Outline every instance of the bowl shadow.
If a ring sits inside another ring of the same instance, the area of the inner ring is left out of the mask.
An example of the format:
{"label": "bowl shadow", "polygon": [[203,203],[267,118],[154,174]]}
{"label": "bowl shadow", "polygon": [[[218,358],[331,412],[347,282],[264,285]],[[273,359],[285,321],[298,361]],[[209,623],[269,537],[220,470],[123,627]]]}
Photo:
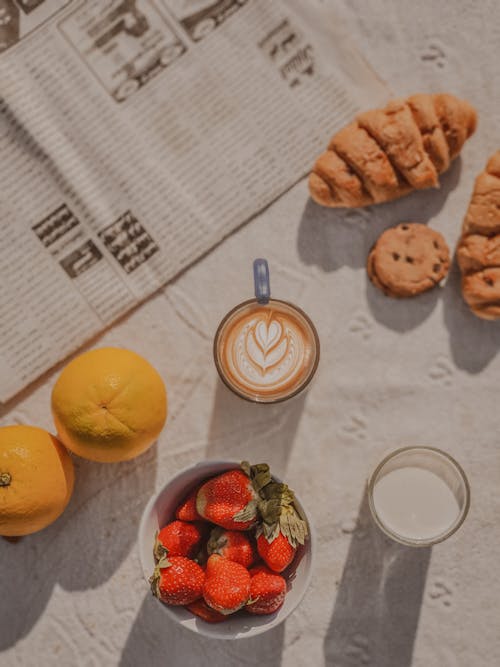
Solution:
{"label": "bowl shadow", "polygon": [[148,667],[163,667],[167,664],[189,667],[199,667],[203,665],[262,665],[262,667],[280,667],[284,633],[283,623],[263,634],[250,638],[240,638],[236,641],[223,641],[204,637],[183,628],[169,618],[158,606],[158,601],[148,594],[142,604],[128,637],[121,656],[120,667],[135,667],[139,665],[148,665]]}

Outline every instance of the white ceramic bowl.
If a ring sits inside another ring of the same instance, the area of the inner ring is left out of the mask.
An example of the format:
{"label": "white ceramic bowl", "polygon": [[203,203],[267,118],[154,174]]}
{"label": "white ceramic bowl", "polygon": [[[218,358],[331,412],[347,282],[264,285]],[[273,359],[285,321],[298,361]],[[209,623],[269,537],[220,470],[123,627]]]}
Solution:
{"label": "white ceramic bowl", "polygon": [[[298,549],[294,563],[294,576],[288,580],[288,591],[283,605],[278,611],[271,615],[254,616],[250,614],[239,614],[222,623],[211,624],[201,620],[183,607],[170,606],[158,601],[158,613],[166,613],[170,618],[189,630],[208,637],[222,639],[248,638],[262,633],[276,626],[285,620],[300,603],[308,587],[313,569],[313,555],[315,551],[315,535],[313,527],[298,498],[296,498],[296,507],[303,518],[307,520],[310,534],[305,546]],[[204,480],[231,469],[240,467],[237,461],[204,461],[181,471],[168,481],[159,492],[150,499],[144,511],[140,522],[138,539],[140,558],[144,576],[147,581],[154,569],[153,544],[156,532],[174,518],[175,509],[190,490]]]}

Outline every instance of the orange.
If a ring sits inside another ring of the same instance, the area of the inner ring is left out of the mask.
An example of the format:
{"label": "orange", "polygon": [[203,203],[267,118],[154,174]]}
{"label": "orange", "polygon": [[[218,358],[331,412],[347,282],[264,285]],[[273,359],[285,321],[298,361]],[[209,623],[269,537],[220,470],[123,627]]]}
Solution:
{"label": "orange", "polygon": [[67,451],[56,438],[41,428],[30,426],[13,425],[0,428],[0,536],[17,536],[26,535],[42,529],[54,521],[62,513],[69,501],[73,490],[74,478],[73,463]]}
{"label": "orange", "polygon": [[52,412],[60,440],[74,453],[84,458],[101,462],[114,462],[132,459],[145,451],[156,440],[164,425],[167,414],[167,399],[165,386],[159,374],[144,358],[129,350],[114,348],[101,348],[86,352],[73,360],[64,368],[56,382],[52,394]]}

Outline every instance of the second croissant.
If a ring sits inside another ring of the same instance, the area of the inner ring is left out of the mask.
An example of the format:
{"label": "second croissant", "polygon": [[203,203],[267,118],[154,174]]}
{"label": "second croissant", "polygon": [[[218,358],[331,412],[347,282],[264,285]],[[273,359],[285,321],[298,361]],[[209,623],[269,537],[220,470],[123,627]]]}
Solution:
{"label": "second croissant", "polygon": [[319,204],[330,207],[359,207],[389,201],[407,194],[413,190],[439,186],[439,174],[447,170],[452,160],[457,157],[464,143],[475,131],[477,119],[476,112],[469,103],[451,94],[417,94],[405,99],[391,100],[384,109],[376,109],[359,114],[356,119],[333,136],[326,151],[317,158],[309,179],[311,197]]}

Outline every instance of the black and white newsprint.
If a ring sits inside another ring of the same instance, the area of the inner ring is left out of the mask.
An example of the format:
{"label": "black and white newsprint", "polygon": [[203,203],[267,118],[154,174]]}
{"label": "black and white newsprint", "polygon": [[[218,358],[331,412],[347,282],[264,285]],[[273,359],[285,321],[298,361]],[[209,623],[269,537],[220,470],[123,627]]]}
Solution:
{"label": "black and white newsprint", "polygon": [[387,89],[353,48],[332,13],[316,0],[0,0],[0,402],[5,402],[50,367],[161,286],[304,177],[329,136],[364,106],[379,104],[387,98]]}

